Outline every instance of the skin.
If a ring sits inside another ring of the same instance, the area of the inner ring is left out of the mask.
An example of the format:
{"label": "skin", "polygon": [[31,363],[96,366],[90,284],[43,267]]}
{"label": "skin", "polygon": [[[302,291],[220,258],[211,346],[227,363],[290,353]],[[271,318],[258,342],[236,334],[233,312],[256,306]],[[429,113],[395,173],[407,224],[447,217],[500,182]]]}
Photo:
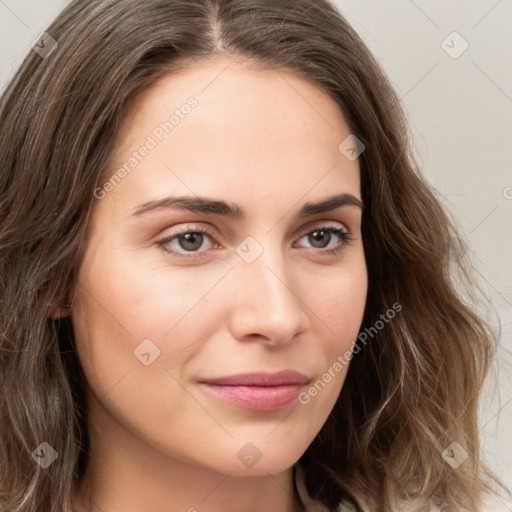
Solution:
{"label": "skin", "polygon": [[[221,512],[303,511],[294,488],[292,465],[300,458],[324,424],[340,392],[348,367],[344,367],[307,405],[296,401],[280,411],[258,412],[241,407],[203,391],[197,379],[245,372],[296,369],[316,382],[339,357],[352,347],[362,321],[367,289],[367,272],[361,235],[361,209],[350,205],[298,219],[297,212],[305,202],[316,202],[337,193],[349,193],[361,200],[358,160],[350,161],[337,148],[351,132],[335,102],[315,85],[282,71],[264,71],[221,58],[190,65],[142,93],[131,107],[122,127],[110,169],[112,175],[171,113],[193,95],[199,103],[147,156],[94,206],[71,310],[57,314],[71,314],[79,356],[88,382],[90,457],[87,475],[75,498],[75,512],[195,511]],[[246,211],[245,220],[218,215],[165,207],[139,216],[133,214],[142,203],[177,195],[207,196],[238,205]],[[165,246],[186,256],[168,254],[156,242],[179,231],[189,233],[200,227],[211,230],[197,250],[176,238]],[[161,354],[147,367],[133,354],[143,339],[151,339]],[[346,246],[337,234],[324,233],[317,243],[311,234],[327,224],[349,231],[352,239]],[[249,468],[237,455],[243,447],[262,457]],[[250,264],[236,252],[242,246],[254,256],[259,245],[263,252]],[[324,252],[333,247],[343,248],[335,255]],[[244,246],[250,235],[258,244]]]}

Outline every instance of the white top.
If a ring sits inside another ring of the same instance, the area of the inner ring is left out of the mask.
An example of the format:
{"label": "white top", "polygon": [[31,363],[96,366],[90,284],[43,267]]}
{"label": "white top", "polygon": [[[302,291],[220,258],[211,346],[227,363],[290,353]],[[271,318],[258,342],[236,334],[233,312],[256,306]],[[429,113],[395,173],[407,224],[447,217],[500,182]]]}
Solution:
{"label": "white top", "polygon": [[[300,464],[295,464],[295,485],[300,498],[307,512],[329,512],[328,508],[318,501],[311,498],[308,493],[305,486],[304,469]],[[507,497],[495,494],[497,495],[486,495],[482,507],[481,512],[512,512],[512,501],[511,497]],[[421,500],[414,500],[404,504],[399,504],[395,512],[417,512],[418,508],[421,504]],[[338,512],[354,512],[355,508],[349,504],[343,504],[338,508]],[[442,512],[442,509],[432,504],[430,512]],[[368,508],[363,508],[364,512],[373,512]]]}

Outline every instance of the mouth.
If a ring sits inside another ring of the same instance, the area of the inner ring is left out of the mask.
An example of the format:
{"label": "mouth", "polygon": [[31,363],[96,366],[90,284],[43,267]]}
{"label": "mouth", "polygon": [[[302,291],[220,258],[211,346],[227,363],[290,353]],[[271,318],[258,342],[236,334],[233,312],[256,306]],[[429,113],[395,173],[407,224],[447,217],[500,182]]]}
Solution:
{"label": "mouth", "polygon": [[238,406],[255,411],[275,411],[283,409],[295,402],[302,389],[312,380],[305,375],[293,370],[286,370],[275,373],[248,373],[200,380],[199,383],[203,389],[217,397],[231,402]]}

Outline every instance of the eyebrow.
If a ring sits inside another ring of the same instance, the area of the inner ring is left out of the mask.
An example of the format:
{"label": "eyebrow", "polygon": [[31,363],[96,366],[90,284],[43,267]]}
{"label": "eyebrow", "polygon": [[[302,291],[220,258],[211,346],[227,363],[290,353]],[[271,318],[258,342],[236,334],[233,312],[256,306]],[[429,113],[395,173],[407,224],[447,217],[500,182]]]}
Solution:
{"label": "eyebrow", "polygon": [[[134,216],[141,216],[157,209],[177,209],[225,216],[237,220],[243,220],[246,216],[244,209],[233,203],[229,204],[224,201],[205,197],[193,196],[180,196],[178,197],[167,197],[162,199],[150,201],[135,208]],[[331,211],[340,207],[351,206],[363,209],[364,206],[361,200],[349,193],[343,193],[331,196],[319,202],[308,202],[303,205],[299,211],[297,216],[300,218],[319,213]]]}

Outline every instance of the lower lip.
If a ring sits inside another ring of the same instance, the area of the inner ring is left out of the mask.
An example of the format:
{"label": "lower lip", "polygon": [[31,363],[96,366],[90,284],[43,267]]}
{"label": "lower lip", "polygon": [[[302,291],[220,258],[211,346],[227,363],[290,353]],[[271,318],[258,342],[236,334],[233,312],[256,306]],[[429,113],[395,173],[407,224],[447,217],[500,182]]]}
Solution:
{"label": "lower lip", "polygon": [[249,386],[227,385],[219,385],[204,383],[200,383],[204,388],[210,392],[222,398],[232,402],[241,407],[257,411],[275,411],[280,410],[295,402],[302,389],[304,386],[300,384],[291,384],[275,386]]}

